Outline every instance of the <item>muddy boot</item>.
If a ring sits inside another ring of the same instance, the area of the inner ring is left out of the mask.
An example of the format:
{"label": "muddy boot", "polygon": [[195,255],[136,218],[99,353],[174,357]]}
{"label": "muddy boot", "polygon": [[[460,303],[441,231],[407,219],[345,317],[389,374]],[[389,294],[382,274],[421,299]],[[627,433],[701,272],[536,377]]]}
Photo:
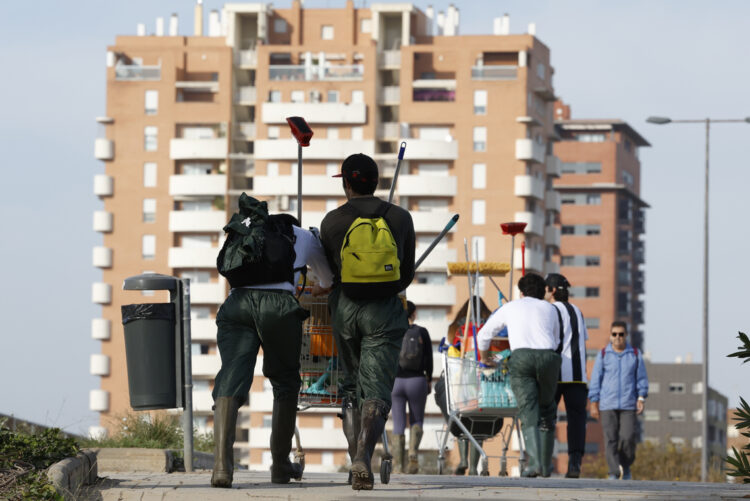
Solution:
{"label": "muddy boot", "polygon": [[[355,404],[345,400],[343,405],[342,414],[342,426],[348,445],[348,451],[352,465],[357,452],[357,440],[360,433],[361,421],[361,413]],[[352,473],[350,468],[347,484],[352,485]]]}
{"label": "muddy boot", "polygon": [[550,430],[540,430],[540,436],[541,440],[540,447],[540,460],[542,477],[549,478],[553,470],[552,458],[554,450],[555,434],[555,429]]}
{"label": "muddy boot", "polygon": [[382,435],[389,410],[389,406],[383,401],[376,399],[365,400],[361,410],[361,427],[357,442],[357,452],[352,465],[352,489],[357,490],[373,490],[374,478],[371,468],[371,461],[373,452],[378,440]]}
{"label": "muddy boot", "polygon": [[565,476],[567,478],[579,478],[581,471],[582,456],[580,452],[571,452],[568,457],[568,467],[567,472]]}
{"label": "muddy boot", "polygon": [[292,463],[289,458],[291,450],[291,444],[295,429],[297,406],[297,394],[283,399],[273,400],[272,429],[270,440],[270,446],[272,455],[271,478],[272,483],[283,484],[289,483],[290,479],[301,480],[302,476],[302,466],[297,463]]}
{"label": "muddy boot", "polygon": [[230,488],[233,480],[233,446],[235,439],[236,423],[240,401],[235,397],[219,397],[215,399],[214,424],[214,438],[215,442],[214,453],[214,464],[211,482],[212,487]]}
{"label": "muddy boot", "polygon": [[405,438],[404,434],[394,434],[392,436],[393,442],[392,446],[393,446],[394,467],[393,468],[394,473],[405,473],[405,467],[404,463],[405,457]]}
{"label": "muddy boot", "polygon": [[[481,455],[477,449],[471,443],[467,441],[467,445],[469,448],[469,475],[475,476],[479,474],[477,468]],[[482,440],[477,440],[480,446],[480,447],[484,445]]]}
{"label": "muddy boot", "polygon": [[541,439],[538,427],[534,426],[530,426],[522,428],[524,439],[526,459],[526,465],[521,474],[522,477],[537,477],[541,472],[540,462],[541,456]]}
{"label": "muddy boot", "polygon": [[461,476],[465,475],[468,465],[467,457],[468,453],[468,448],[469,444],[468,439],[462,438],[457,439],[458,443],[459,457],[459,463],[456,467],[453,474]]}
{"label": "muddy boot", "polygon": [[418,448],[423,435],[423,430],[421,425],[415,424],[410,427],[409,459],[407,473],[412,474],[416,474],[419,470]]}

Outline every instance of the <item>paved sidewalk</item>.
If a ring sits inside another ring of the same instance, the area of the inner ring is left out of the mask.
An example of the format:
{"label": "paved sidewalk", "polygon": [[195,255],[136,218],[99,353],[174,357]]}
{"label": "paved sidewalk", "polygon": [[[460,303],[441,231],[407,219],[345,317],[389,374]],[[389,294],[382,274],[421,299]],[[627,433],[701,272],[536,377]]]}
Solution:
{"label": "paved sidewalk", "polygon": [[376,479],[375,490],[355,492],[346,484],[346,474],[307,473],[302,482],[293,482],[288,485],[271,485],[269,472],[246,471],[236,472],[233,489],[214,489],[210,487],[210,472],[172,473],[137,474],[99,472],[100,477],[106,477],[82,499],[110,501],[228,500],[273,499],[314,501],[333,500],[377,499],[395,501],[422,499],[448,500],[453,499],[512,499],[519,500],[544,499],[567,500],[633,500],[637,499],[670,500],[735,499],[750,498],[750,487],[741,485],[638,481],[620,481],[552,478],[546,479],[530,479],[487,477],[463,477],[416,475],[393,475],[388,485],[383,485]]}

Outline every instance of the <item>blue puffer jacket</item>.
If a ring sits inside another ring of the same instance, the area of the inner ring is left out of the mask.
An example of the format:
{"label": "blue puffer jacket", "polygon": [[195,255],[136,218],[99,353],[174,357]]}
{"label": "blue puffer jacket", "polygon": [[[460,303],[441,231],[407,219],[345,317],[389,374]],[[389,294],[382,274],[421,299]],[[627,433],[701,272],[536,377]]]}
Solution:
{"label": "blue puffer jacket", "polygon": [[640,352],[636,353],[628,343],[623,353],[616,353],[609,343],[603,351],[598,353],[592,373],[588,397],[591,402],[599,402],[599,410],[635,410],[638,397],[646,398],[648,394],[648,379],[644,361]]}

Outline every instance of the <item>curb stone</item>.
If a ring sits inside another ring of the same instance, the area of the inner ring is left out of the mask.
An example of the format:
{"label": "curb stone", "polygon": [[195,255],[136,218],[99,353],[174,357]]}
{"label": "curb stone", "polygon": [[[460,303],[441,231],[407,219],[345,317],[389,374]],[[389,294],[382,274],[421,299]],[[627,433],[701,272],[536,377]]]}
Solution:
{"label": "curb stone", "polygon": [[65,500],[76,499],[76,493],[80,490],[82,486],[94,484],[98,478],[97,455],[96,450],[88,449],[84,449],[74,457],[66,458],[50,466],[47,470],[47,477],[55,488],[58,493],[63,496]]}

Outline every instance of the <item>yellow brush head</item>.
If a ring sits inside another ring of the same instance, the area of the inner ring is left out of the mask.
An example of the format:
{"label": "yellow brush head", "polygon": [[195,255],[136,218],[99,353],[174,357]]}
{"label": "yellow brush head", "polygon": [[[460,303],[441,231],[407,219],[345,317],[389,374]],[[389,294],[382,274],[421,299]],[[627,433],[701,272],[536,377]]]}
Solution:
{"label": "yellow brush head", "polygon": [[[510,266],[508,263],[494,262],[479,262],[478,265],[480,274],[486,276],[505,276],[510,270]],[[475,274],[477,270],[477,263],[473,262],[469,263],[465,262],[449,262],[447,265],[449,274],[454,275],[465,275],[468,271]]]}

